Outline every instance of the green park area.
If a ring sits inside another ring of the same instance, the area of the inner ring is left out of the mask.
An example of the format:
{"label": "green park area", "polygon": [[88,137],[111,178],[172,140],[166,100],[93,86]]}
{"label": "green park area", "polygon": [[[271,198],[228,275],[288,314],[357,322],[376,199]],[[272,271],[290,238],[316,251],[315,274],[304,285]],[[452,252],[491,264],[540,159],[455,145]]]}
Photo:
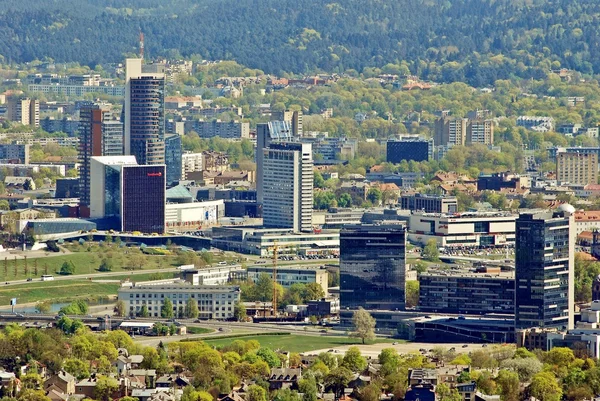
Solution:
{"label": "green park area", "polygon": [[[308,336],[288,334],[281,335],[245,336],[208,339],[203,341],[209,345],[219,347],[231,344],[234,340],[241,340],[245,341],[254,340],[258,341],[262,347],[267,347],[277,351],[279,349],[291,352],[303,352],[322,349],[338,347],[348,345],[361,344],[362,342],[359,338],[330,336]],[[381,339],[377,338],[373,343],[401,341],[397,340]]]}

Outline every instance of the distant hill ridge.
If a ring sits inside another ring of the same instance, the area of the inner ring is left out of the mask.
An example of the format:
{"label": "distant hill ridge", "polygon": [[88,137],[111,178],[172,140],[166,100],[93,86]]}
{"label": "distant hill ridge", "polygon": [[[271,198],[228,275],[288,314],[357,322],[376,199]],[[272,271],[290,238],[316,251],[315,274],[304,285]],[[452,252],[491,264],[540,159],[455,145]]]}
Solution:
{"label": "distant hill ridge", "polygon": [[0,53],[5,61],[23,62],[49,57],[59,62],[75,61],[92,66],[98,63],[120,62],[126,54],[137,53],[139,29],[145,33],[146,52],[151,56],[169,56],[198,54],[207,59],[233,59],[244,65],[271,73],[290,72],[301,73],[318,71],[339,72],[349,69],[360,71],[367,67],[381,67],[389,63],[399,65],[404,61],[413,74],[440,81],[466,81],[479,87],[510,76],[540,77],[552,69],[563,67],[587,73],[600,73],[600,3],[596,0],[244,0],[44,0],[26,1],[0,0]]}

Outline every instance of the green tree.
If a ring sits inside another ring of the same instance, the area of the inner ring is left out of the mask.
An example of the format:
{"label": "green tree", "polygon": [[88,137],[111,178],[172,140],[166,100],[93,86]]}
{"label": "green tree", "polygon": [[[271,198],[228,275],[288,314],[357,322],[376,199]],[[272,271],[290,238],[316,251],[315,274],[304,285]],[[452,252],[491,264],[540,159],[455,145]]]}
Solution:
{"label": "green tree", "polygon": [[436,392],[440,401],[461,401],[462,397],[461,396],[456,389],[452,389],[444,383],[440,383],[436,388]]}
{"label": "green tree", "polygon": [[325,181],[322,176],[320,172],[316,171],[314,173],[314,187],[317,188],[323,188],[325,183]]}
{"label": "green tree", "polygon": [[245,321],[245,320],[247,316],[245,305],[241,302],[237,302],[234,306],[234,316],[237,321]]}
{"label": "green tree", "polygon": [[75,266],[74,266],[73,262],[69,261],[65,261],[62,265],[60,270],[59,273],[59,274],[64,275],[70,275],[74,274],[75,270]]}
{"label": "green tree", "polygon": [[377,188],[371,188],[367,193],[367,200],[369,200],[373,205],[377,205],[381,202],[382,196],[381,190]]}
{"label": "green tree", "polygon": [[94,389],[94,395],[98,400],[103,401],[108,401],[111,399],[111,395],[119,389],[119,385],[116,379],[110,377],[102,376],[97,381],[96,385]]}
{"label": "green tree", "polygon": [[185,310],[185,315],[187,318],[191,318],[195,319],[198,318],[199,314],[199,310],[197,301],[194,299],[190,298],[186,303]]}
{"label": "green tree", "polygon": [[258,351],[257,349],[256,355],[258,356],[270,366],[268,367],[274,368],[280,366],[281,362],[279,358],[275,352],[269,348],[265,347],[261,347]]}
{"label": "green tree", "polygon": [[170,299],[169,298],[165,298],[163,304],[161,308],[161,317],[169,319],[174,317],[173,305]]}
{"label": "green tree", "polygon": [[265,389],[258,385],[254,384],[250,386],[249,385],[248,392],[247,401],[267,401],[267,393]]}
{"label": "green tree", "polygon": [[49,313],[51,309],[52,304],[48,301],[41,301],[36,304],[35,309],[40,313]]}
{"label": "green tree", "polygon": [[76,380],[81,380],[85,378],[89,377],[89,373],[88,364],[81,360],[77,358],[69,358],[64,361],[63,368],[64,370],[72,375],[78,379]]}
{"label": "green tree", "polygon": [[100,265],[98,270],[101,272],[109,272],[113,270],[113,264],[111,260],[107,259],[103,259]]}
{"label": "green tree", "polygon": [[141,307],[139,312],[138,313],[139,316],[145,318],[149,317],[150,316],[148,308],[146,304],[143,304]]}
{"label": "green tree", "polygon": [[117,316],[122,317],[126,316],[126,306],[124,301],[123,300],[119,300],[115,305],[115,311],[117,315]]}
{"label": "green tree", "polygon": [[325,376],[324,380],[326,385],[332,388],[334,392],[336,398],[342,397],[344,389],[348,384],[351,379],[353,374],[348,368],[341,366],[343,367],[338,367],[330,371],[330,373]]}
{"label": "green tree", "polygon": [[502,401],[518,401],[520,398],[520,383],[518,373],[506,370],[500,370],[497,376],[496,381],[500,388],[500,393]]}
{"label": "green tree", "polygon": [[365,369],[367,365],[367,361],[365,357],[363,357],[361,353],[359,348],[355,346],[351,346],[346,352],[343,358],[342,362],[342,366],[347,368],[353,372],[361,372]]}
{"label": "green tree", "polygon": [[414,307],[418,306],[419,300],[419,281],[414,280],[412,281],[406,281],[406,307]]}
{"label": "green tree", "polygon": [[531,395],[541,401],[560,401],[562,396],[562,389],[559,384],[556,377],[550,372],[544,372],[546,371],[535,374],[532,378],[529,387],[529,391]]}
{"label": "green tree", "polygon": [[375,330],[376,320],[367,311],[362,308],[360,308],[353,313],[352,322],[354,329],[354,331],[351,336],[361,338],[363,345],[366,340],[371,340],[375,338]]}
{"label": "green tree", "polygon": [[439,259],[439,251],[438,247],[437,242],[434,238],[428,240],[424,248],[423,247],[422,255],[423,259],[430,261],[438,261]]}

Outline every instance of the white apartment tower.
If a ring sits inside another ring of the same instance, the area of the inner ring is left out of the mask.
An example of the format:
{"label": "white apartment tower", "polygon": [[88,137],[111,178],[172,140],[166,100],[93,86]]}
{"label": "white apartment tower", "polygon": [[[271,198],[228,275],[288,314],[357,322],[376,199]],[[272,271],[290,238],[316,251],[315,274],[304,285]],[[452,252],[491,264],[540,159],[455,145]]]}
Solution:
{"label": "white apartment tower", "polygon": [[313,188],[313,171],[312,148],[310,144],[288,142],[270,143],[272,144],[262,150],[263,168],[259,173],[262,177],[261,183],[263,191],[263,225],[268,228],[290,228],[295,232],[312,230]]}

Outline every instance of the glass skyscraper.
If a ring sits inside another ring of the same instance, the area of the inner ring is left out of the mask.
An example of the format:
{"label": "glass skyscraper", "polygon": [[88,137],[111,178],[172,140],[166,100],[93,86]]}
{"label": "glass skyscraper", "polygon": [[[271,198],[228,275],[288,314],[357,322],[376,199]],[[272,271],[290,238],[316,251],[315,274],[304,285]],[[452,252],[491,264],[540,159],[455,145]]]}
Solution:
{"label": "glass skyscraper", "polygon": [[405,308],[405,279],[406,239],[405,226],[401,224],[391,224],[387,225],[357,225],[344,227],[340,233],[340,303],[342,309],[356,309],[361,306],[365,309],[390,310],[401,310]]}

